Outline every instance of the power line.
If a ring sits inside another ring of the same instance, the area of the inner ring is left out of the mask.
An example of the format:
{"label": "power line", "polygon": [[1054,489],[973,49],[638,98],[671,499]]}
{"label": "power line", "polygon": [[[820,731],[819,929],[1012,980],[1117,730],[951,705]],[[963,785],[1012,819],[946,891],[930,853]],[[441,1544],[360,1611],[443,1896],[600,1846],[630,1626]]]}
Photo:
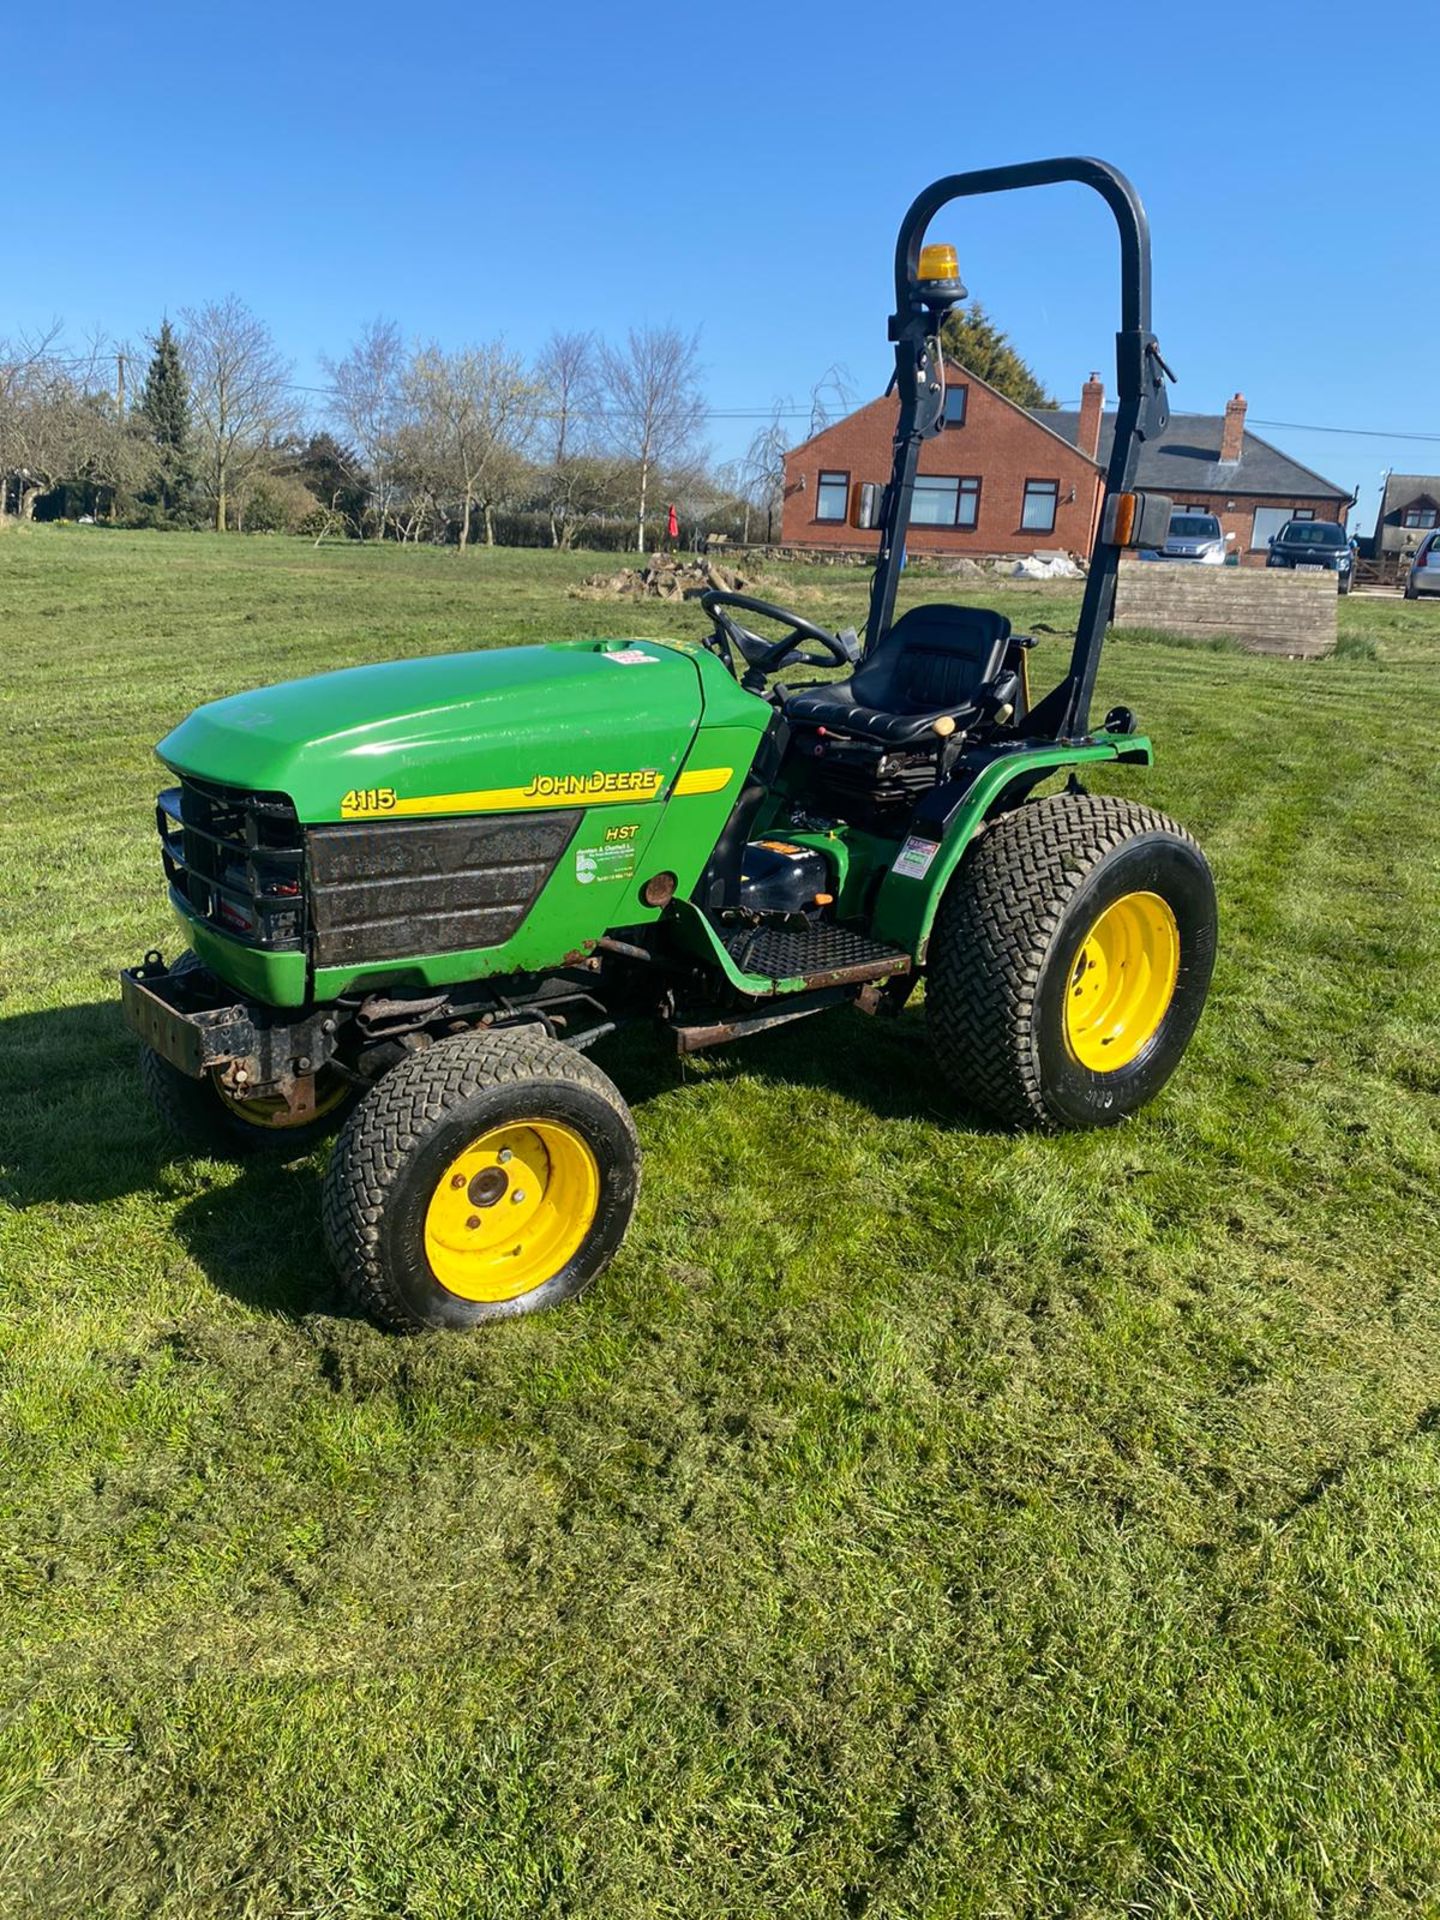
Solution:
{"label": "power line", "polygon": [[1361,429],[1255,418],[1253,424],[1272,428],[1337,435],[1433,443],[1440,442],[1440,432],[1425,432],[1401,430]]}

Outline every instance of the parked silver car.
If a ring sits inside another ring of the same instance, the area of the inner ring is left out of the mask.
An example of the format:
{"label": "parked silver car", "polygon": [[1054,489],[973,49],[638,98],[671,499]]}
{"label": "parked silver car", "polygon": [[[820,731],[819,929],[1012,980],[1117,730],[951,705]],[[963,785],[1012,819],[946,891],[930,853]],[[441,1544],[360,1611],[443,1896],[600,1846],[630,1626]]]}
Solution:
{"label": "parked silver car", "polygon": [[1405,599],[1417,599],[1422,596],[1440,595],[1440,529],[1429,533],[1424,537],[1413,558],[1404,591]]}
{"label": "parked silver car", "polygon": [[1179,510],[1171,514],[1167,539],[1162,548],[1154,551],[1149,557],[1221,566],[1226,561],[1228,544],[1233,537],[1224,533],[1217,516],[1203,512]]}

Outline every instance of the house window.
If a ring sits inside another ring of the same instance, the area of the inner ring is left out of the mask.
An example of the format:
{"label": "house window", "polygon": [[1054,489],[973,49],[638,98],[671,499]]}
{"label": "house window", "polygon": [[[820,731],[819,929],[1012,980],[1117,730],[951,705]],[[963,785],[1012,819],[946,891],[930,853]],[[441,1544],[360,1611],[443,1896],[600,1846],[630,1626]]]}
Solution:
{"label": "house window", "polygon": [[815,520],[821,522],[844,523],[847,518],[850,477],[848,471],[821,471],[818,476]]}
{"label": "house window", "polygon": [[1272,537],[1278,534],[1287,521],[1297,517],[1289,507],[1257,507],[1254,512],[1250,552],[1266,549]]}
{"label": "house window", "polygon": [[1054,532],[1058,502],[1059,482],[1052,480],[1027,480],[1025,484],[1021,526],[1025,530],[1047,533]]}
{"label": "house window", "polygon": [[960,427],[965,423],[968,394],[968,388],[962,384],[957,386],[947,386],[944,399],[943,423],[947,427]]}
{"label": "house window", "polygon": [[977,524],[981,480],[976,477],[925,475],[916,478],[912,504],[912,522],[917,525],[974,528]]}
{"label": "house window", "polygon": [[1315,519],[1315,514],[1313,509],[1296,508],[1291,516],[1295,520],[1309,521]]}
{"label": "house window", "polygon": [[1437,527],[1437,510],[1435,506],[1418,502],[1405,510],[1403,524],[1406,529],[1431,529]]}

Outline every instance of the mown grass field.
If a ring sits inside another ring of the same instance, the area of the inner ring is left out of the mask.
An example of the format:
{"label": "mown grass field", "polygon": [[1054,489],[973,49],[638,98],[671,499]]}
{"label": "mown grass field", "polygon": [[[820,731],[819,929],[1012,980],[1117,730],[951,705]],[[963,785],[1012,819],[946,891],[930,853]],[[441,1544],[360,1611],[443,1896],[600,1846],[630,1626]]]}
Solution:
{"label": "mown grass field", "polygon": [[[647,1177],[634,1230],[614,1268],[581,1304],[475,1338],[392,1339],[345,1315],[323,1265],[316,1160],[245,1170],[176,1158],[140,1098],[113,973],[155,943],[173,949],[151,825],[155,740],[196,702],[254,683],[381,656],[603,631],[661,632],[695,616],[570,598],[590,560],[35,529],[1,537],[0,1186],[0,1913],[18,1915],[330,1917],[913,1920],[1038,1916],[1398,1916],[1440,1912],[1440,867],[1436,823],[1440,606],[1342,602],[1346,655],[1310,667],[1140,640],[1108,648],[1098,708],[1124,697],[1158,739],[1159,765],[1112,779],[1180,816],[1206,844],[1220,879],[1223,943],[1210,1010],[1180,1076],[1142,1120],[1116,1132],[1045,1140],[993,1132],[936,1084],[917,1011],[890,1025],[833,1014],[683,1069],[643,1037],[601,1055],[636,1109]],[[806,607],[858,611],[862,576],[795,574]],[[1025,622],[1074,623],[1073,589],[1013,594]]]}

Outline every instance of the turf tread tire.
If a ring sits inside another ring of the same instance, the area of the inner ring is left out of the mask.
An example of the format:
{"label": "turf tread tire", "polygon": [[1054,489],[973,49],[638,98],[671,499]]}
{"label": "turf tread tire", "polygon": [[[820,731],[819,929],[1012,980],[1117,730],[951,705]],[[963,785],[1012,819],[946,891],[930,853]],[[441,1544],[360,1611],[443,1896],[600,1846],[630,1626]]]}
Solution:
{"label": "turf tread tire", "polygon": [[1204,862],[1198,843],[1182,826],[1156,810],[1117,797],[1063,793],[1027,803],[999,817],[986,828],[947,889],[930,939],[926,996],[927,1025],[937,1060],[953,1087],[1009,1126],[1050,1129],[1066,1124],[1046,1099],[1035,1036],[1037,1001],[1046,960],[1071,901],[1103,859],[1144,835],[1175,837]]}
{"label": "turf tread tire", "polygon": [[249,1124],[227,1111],[209,1080],[197,1080],[181,1072],[148,1046],[141,1045],[139,1057],[140,1081],[164,1125],[192,1152],[215,1159],[246,1159],[260,1155],[300,1158],[334,1131],[341,1117],[339,1109],[300,1126],[271,1128]]}
{"label": "turf tread tire", "polygon": [[[390,1070],[353,1111],[332,1152],[322,1189],[322,1224],[328,1250],[346,1291],[360,1311],[394,1332],[418,1332],[435,1323],[419,1316],[391,1275],[382,1254],[381,1224],[398,1177],[436,1124],[470,1096],[510,1084],[521,1086],[539,1079],[563,1080],[599,1096],[620,1120],[630,1143],[633,1173],[632,1201],[639,1184],[639,1151],[633,1120],[621,1095],[607,1075],[579,1051],[542,1034],[513,1029],[503,1033],[477,1032],[451,1037],[413,1055]],[[566,1295],[574,1298],[596,1279],[604,1260]],[[502,1310],[513,1313],[529,1309],[510,1301]]]}

